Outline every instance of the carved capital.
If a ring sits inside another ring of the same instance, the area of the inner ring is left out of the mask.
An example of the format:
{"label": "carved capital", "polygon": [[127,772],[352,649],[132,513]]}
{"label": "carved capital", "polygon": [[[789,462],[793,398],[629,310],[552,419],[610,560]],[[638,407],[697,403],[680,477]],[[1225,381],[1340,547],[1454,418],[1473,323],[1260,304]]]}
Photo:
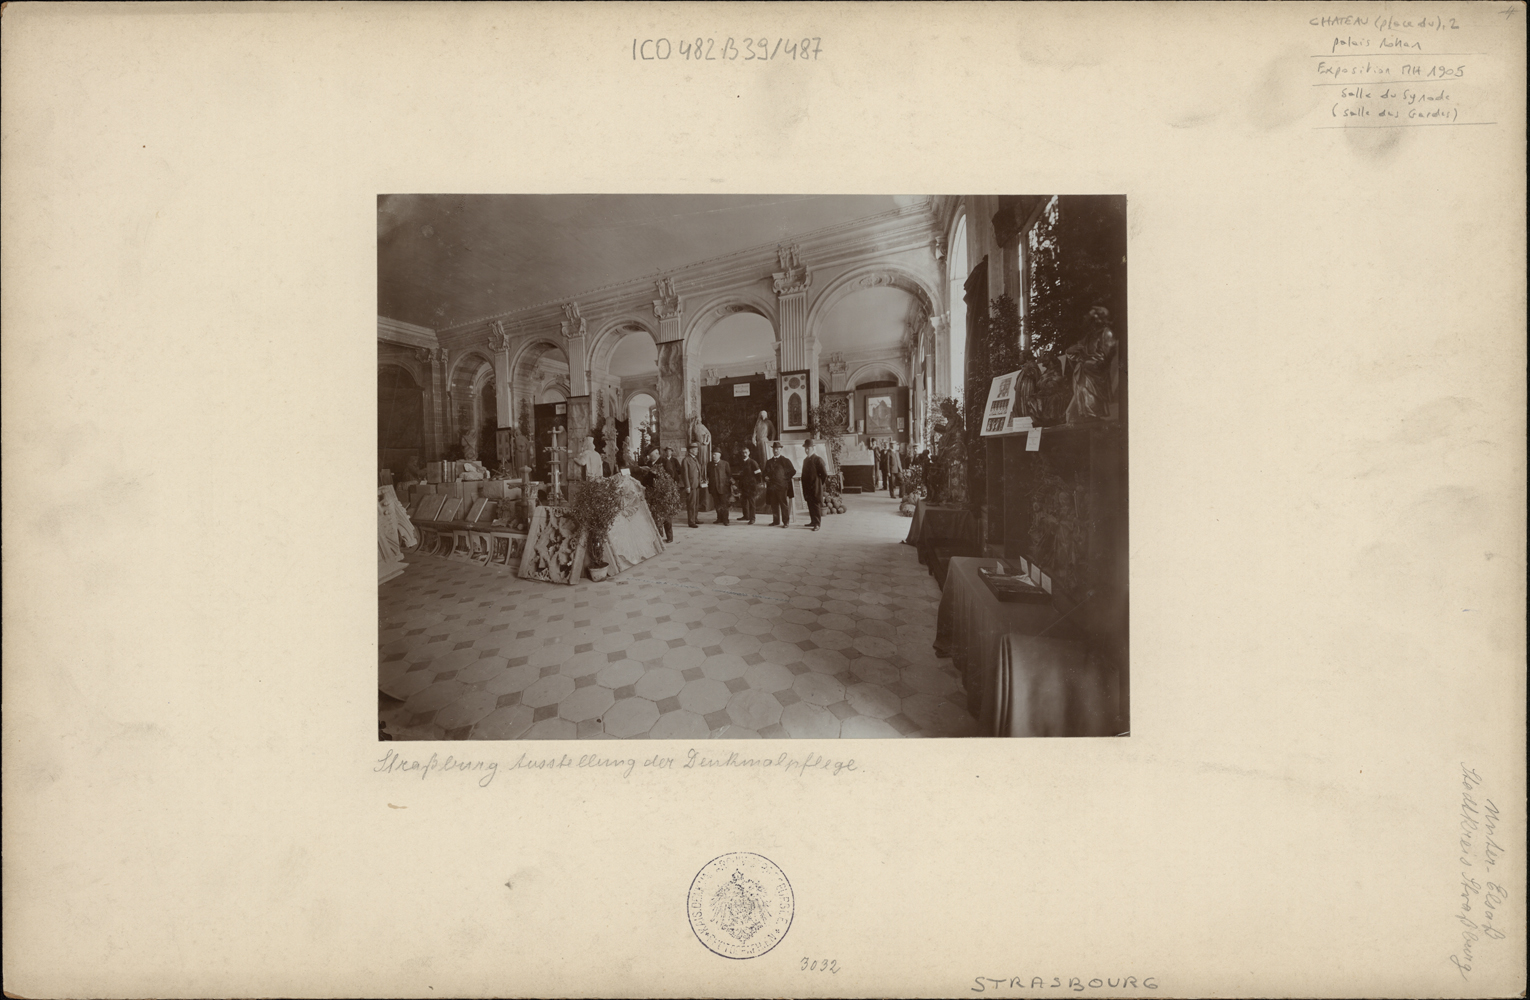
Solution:
{"label": "carved capital", "polygon": [[508,351],[512,338],[505,330],[503,322],[499,320],[494,320],[489,325],[490,334],[487,343],[491,351],[496,352]]}
{"label": "carved capital", "polygon": [[677,318],[683,309],[683,302],[675,290],[672,278],[666,276],[655,281],[658,297],[653,302],[653,306],[655,317],[661,320]]}
{"label": "carved capital", "polygon": [[587,322],[581,315],[577,302],[572,301],[562,306],[566,318],[560,325],[560,332],[565,341],[585,336],[587,332]]}
{"label": "carved capital", "polygon": [[800,249],[796,243],[787,245],[778,245],[777,253],[780,270],[772,274],[775,295],[782,296],[803,292],[811,285],[811,278],[808,268],[801,262]]}
{"label": "carved capital", "polygon": [[936,238],[933,242],[933,250],[936,261],[945,261],[947,254],[947,241],[945,237],[941,236]]}
{"label": "carved capital", "polygon": [[827,365],[829,370],[832,374],[841,375],[845,374],[847,367],[841,352],[832,352],[827,357]]}
{"label": "carved capital", "polygon": [[705,368],[702,372],[702,379],[705,385],[710,387],[718,385],[720,381],[720,375],[716,368]]}

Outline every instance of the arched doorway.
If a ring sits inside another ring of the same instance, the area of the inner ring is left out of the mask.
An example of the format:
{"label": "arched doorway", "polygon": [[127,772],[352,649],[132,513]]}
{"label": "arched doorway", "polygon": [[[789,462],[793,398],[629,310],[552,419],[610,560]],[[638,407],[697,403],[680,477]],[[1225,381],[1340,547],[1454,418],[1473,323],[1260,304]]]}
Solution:
{"label": "arched doorway", "polygon": [[[550,481],[552,430],[559,429],[559,445],[566,449],[570,446],[566,436],[567,423],[569,366],[563,349],[550,341],[536,341],[523,347],[512,359],[511,372],[514,398],[518,401],[514,414],[515,424],[525,435],[533,450],[529,460],[519,460],[533,468],[533,477],[542,482]],[[561,475],[567,472],[567,451],[559,457]]]}
{"label": "arched doorway", "polygon": [[[606,369],[609,379],[604,397],[617,400],[612,417],[616,435],[615,446],[620,449],[631,439],[633,448],[640,457],[646,456],[649,450],[657,445],[659,436],[657,402],[653,395],[637,387],[656,385],[658,374],[658,347],[648,330],[632,324],[614,331],[620,338],[611,353]],[[596,447],[604,452],[604,441],[597,440]],[[638,399],[647,400],[643,404],[635,405]]]}
{"label": "arched doorway", "polygon": [[779,435],[781,428],[776,379],[765,375],[776,360],[776,337],[773,325],[767,317],[751,311],[738,311],[725,316],[710,327],[702,339],[699,358],[703,378],[700,393],[701,418],[711,435],[714,448],[719,448],[730,461],[737,460],[741,449],[750,442],[759,411],[767,412]]}
{"label": "arched doorway", "polygon": [[662,446],[660,439],[658,405],[656,398],[648,392],[641,391],[633,394],[627,401],[626,410],[628,432],[633,438],[639,458],[646,459],[652,450]]}

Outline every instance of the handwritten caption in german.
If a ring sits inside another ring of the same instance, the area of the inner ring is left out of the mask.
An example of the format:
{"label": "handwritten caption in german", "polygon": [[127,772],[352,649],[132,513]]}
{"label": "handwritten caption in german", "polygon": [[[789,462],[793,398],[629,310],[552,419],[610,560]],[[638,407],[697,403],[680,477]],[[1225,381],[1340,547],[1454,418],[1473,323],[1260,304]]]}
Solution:
{"label": "handwritten caption in german", "polygon": [[371,770],[375,773],[425,780],[432,776],[473,779],[478,787],[488,787],[500,773],[519,774],[575,773],[595,771],[626,779],[639,772],[719,772],[773,774],[799,778],[826,776],[831,779],[864,771],[854,758],[832,758],[816,753],[794,754],[783,752],[771,755],[744,751],[706,752],[692,748],[677,755],[662,752],[629,756],[594,752],[575,754],[562,753],[536,754],[526,750],[511,760],[458,756],[436,752],[412,757],[390,748]]}
{"label": "handwritten caption in german", "polygon": [[1499,926],[1500,911],[1508,897],[1508,891],[1498,880],[1497,866],[1505,855],[1505,847],[1496,839],[1502,820],[1500,809],[1488,794],[1483,777],[1477,770],[1461,763],[1460,797],[1455,844],[1460,872],[1459,896],[1454,917],[1461,927],[1459,945],[1448,958],[1463,979],[1470,981],[1475,965],[1483,961],[1478,952],[1487,947],[1485,941],[1501,941],[1508,936]]}

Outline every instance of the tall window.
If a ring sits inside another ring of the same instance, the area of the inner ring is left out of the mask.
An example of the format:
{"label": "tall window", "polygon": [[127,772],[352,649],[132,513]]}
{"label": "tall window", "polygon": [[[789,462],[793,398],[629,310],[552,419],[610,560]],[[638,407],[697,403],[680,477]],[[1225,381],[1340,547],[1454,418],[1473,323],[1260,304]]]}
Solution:
{"label": "tall window", "polygon": [[965,379],[966,314],[964,285],[968,272],[967,235],[965,216],[961,215],[958,220],[952,236],[948,260],[949,298],[950,306],[949,345],[951,394],[960,400],[964,397]]}

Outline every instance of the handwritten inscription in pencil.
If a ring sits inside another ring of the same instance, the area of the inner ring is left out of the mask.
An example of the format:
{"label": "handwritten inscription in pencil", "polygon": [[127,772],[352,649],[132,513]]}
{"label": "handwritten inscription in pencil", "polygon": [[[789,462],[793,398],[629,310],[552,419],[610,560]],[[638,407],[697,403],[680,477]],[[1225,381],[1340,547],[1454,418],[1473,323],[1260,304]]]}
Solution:
{"label": "handwritten inscription in pencil", "polygon": [[1484,780],[1477,770],[1462,763],[1460,778],[1460,795],[1456,839],[1457,861],[1461,868],[1459,898],[1454,916],[1460,925],[1460,946],[1448,957],[1463,979],[1469,981],[1487,941],[1503,940],[1507,935],[1497,924],[1509,892],[1496,880],[1496,869],[1505,849],[1495,838],[1501,821],[1499,808],[1485,792]]}
{"label": "handwritten inscription in pencil", "polygon": [[1485,76],[1477,62],[1482,41],[1478,24],[1447,15],[1437,16],[1425,10],[1405,17],[1387,13],[1377,15],[1349,14],[1311,16],[1307,22],[1311,31],[1311,86],[1325,98],[1319,105],[1322,111],[1313,128],[1406,128],[1487,125],[1497,124],[1481,113],[1482,95],[1474,89]]}

